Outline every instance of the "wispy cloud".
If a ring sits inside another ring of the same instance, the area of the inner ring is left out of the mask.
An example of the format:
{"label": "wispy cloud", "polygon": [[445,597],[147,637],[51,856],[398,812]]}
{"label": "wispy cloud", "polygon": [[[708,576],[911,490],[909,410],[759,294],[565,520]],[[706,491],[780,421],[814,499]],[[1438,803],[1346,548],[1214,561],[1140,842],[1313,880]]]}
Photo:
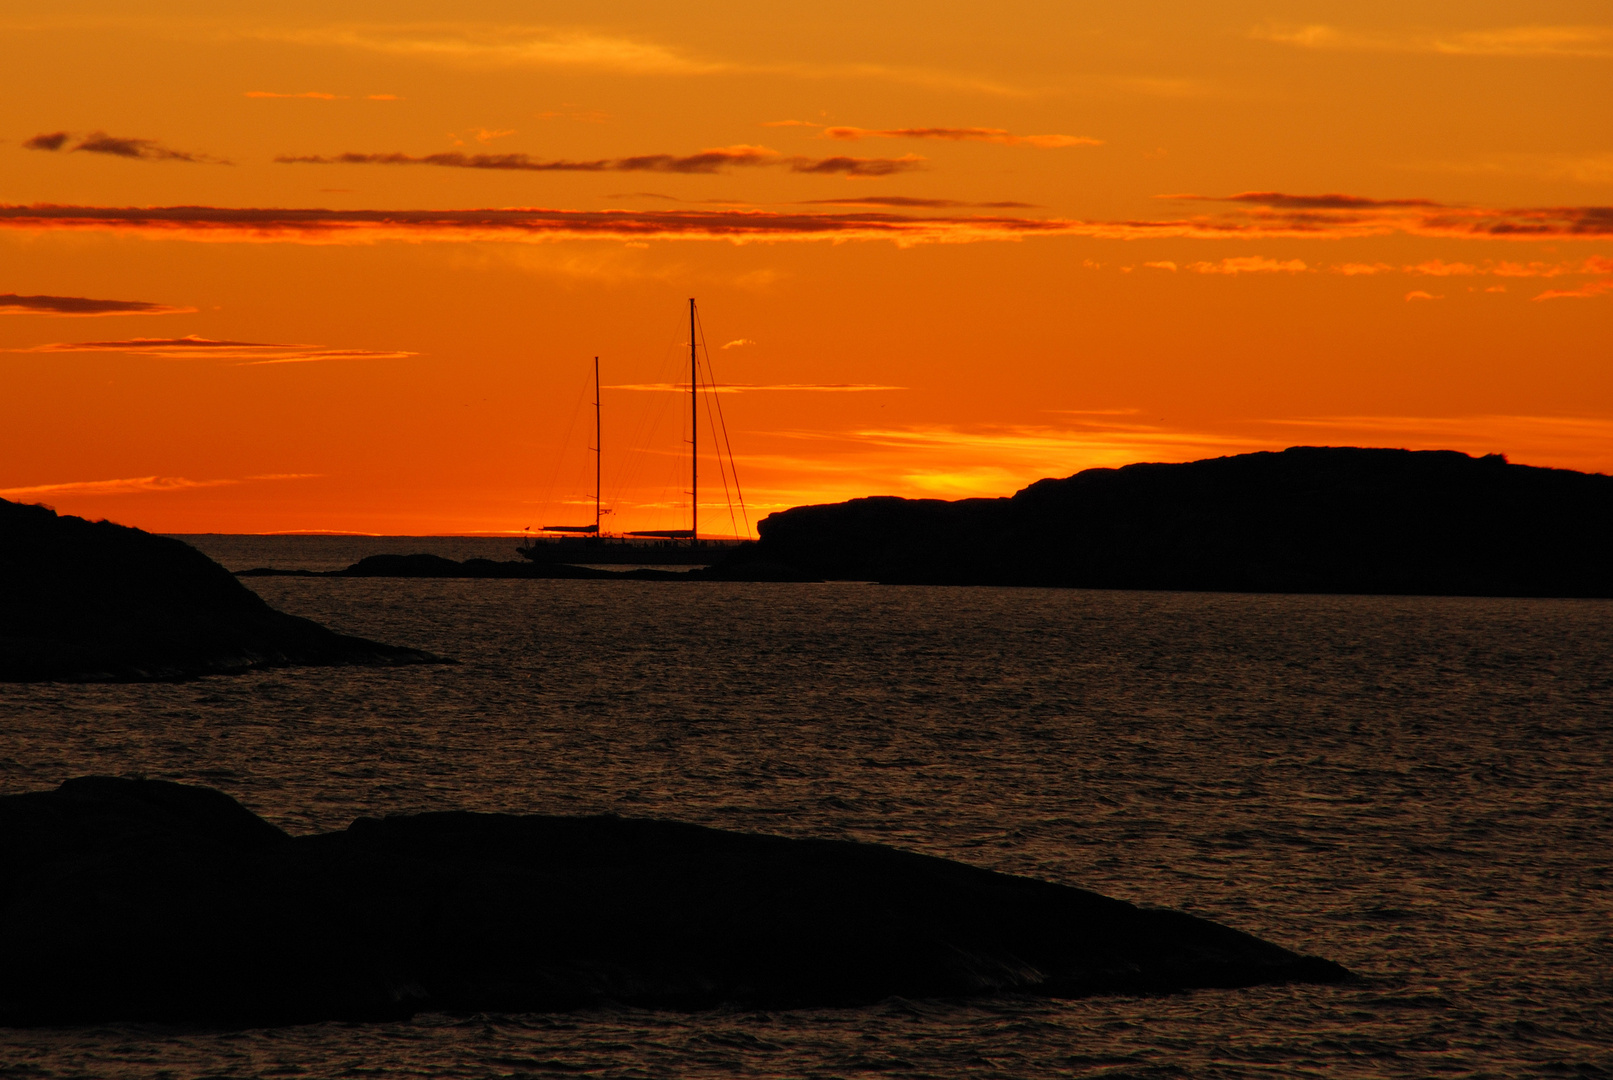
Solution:
{"label": "wispy cloud", "polygon": [[1537,260],[1526,263],[1502,260],[1486,260],[1476,263],[1446,263],[1438,259],[1404,267],[1405,272],[1433,276],[1462,276],[1485,275],[1513,278],[1551,278],[1567,276],[1613,274],[1613,258],[1593,256],[1583,260],[1552,263]]}
{"label": "wispy cloud", "polygon": [[1007,145],[1027,145],[1045,149],[1078,146],[1103,146],[1103,140],[1089,137],[1057,134],[1033,135],[1018,135],[1001,128],[977,127],[915,127],[884,129],[870,129],[848,126],[825,127],[822,133],[826,138],[854,141],[872,138],[891,139],[921,139],[986,142]]}
{"label": "wispy cloud", "polygon": [[[81,137],[69,152],[85,152],[146,161],[179,161],[191,163],[226,164],[230,162],[209,155],[177,150],[150,139],[112,136],[100,130]],[[21,143],[27,149],[50,152],[60,151],[74,136],[64,131],[37,134]]]}
{"label": "wispy cloud", "polygon": [[89,298],[42,295],[23,295],[8,293],[0,295],[0,314],[31,314],[74,317],[125,315],[156,315],[196,312],[195,307],[181,307],[141,301],[103,300]]}
{"label": "wispy cloud", "polygon": [[182,477],[154,476],[43,484],[0,489],[0,497],[11,499],[53,495],[113,495],[171,491],[232,485],[241,481],[232,479],[210,480],[193,480]]}
{"label": "wispy cloud", "polygon": [[896,158],[858,158],[842,156],[818,159],[785,155],[763,146],[740,145],[703,150],[691,155],[651,154],[617,158],[580,160],[562,159],[540,159],[518,152],[500,154],[444,152],[422,155],[349,152],[333,155],[281,155],[274,160],[283,164],[355,165],[416,165],[496,171],[540,172],[643,172],[693,174],[715,174],[734,167],[783,167],[798,173],[828,173],[852,176],[884,176],[920,168],[924,159],[913,155]]}
{"label": "wispy cloud", "polygon": [[1562,57],[1613,58],[1613,27],[1590,25],[1527,25],[1478,30],[1435,32],[1413,31],[1374,31],[1346,29],[1323,24],[1296,25],[1270,24],[1251,31],[1256,39],[1307,49],[1418,53],[1481,57]]}
{"label": "wispy cloud", "polygon": [[1474,265],[1460,262],[1450,263],[1435,258],[1419,264],[1404,267],[1405,272],[1419,275],[1440,277],[1457,276],[1469,276],[1479,272]]}
{"label": "wispy cloud", "polygon": [[489,23],[471,24],[463,20],[452,23],[420,23],[405,25],[349,24],[300,29],[263,28],[252,31],[252,37],[318,47],[351,49],[481,68],[492,66],[561,69],[585,69],[637,76],[683,76],[766,75],[811,80],[872,80],[998,96],[1024,96],[1031,91],[989,77],[951,70],[872,63],[738,62],[705,56],[642,37],[603,33],[590,28]]}
{"label": "wispy cloud", "polygon": [[74,496],[95,496],[158,493],[236,485],[248,482],[316,478],[324,474],[310,473],[284,473],[225,479],[196,480],[183,477],[152,476],[52,483],[0,489],[0,497],[14,500],[32,497],[61,495]]}
{"label": "wispy cloud", "polygon": [[[1469,262],[1434,259],[1398,267],[1385,263],[1348,263],[1328,268],[1331,272],[1350,276],[1395,273],[1432,278],[1496,277],[1513,279],[1575,277],[1597,278],[1578,287],[1547,290],[1536,296],[1537,300],[1563,298],[1587,298],[1613,291],[1613,257],[1593,256],[1581,260],[1550,262],[1535,260],[1527,262],[1488,259]],[[1406,296],[1407,300],[1436,299],[1441,298],[1422,290],[1414,290]],[[1507,292],[1505,285],[1488,286],[1484,291],[1498,293]]]}
{"label": "wispy cloud", "polygon": [[1557,299],[1580,298],[1588,298],[1613,293],[1613,276],[1588,282],[1575,289],[1553,289],[1545,291],[1532,298],[1537,301]]}
{"label": "wispy cloud", "polygon": [[1527,262],[1489,259],[1454,262],[1436,258],[1397,267],[1387,263],[1344,263],[1326,268],[1329,272],[1350,276],[1377,275],[1392,273],[1441,278],[1450,277],[1490,276],[1509,278],[1553,278],[1567,276],[1591,276],[1613,274],[1613,257],[1592,256],[1585,259],[1554,262],[1535,260]]}
{"label": "wispy cloud", "polygon": [[462,23],[401,26],[342,26],[290,31],[261,30],[257,36],[317,46],[332,46],[400,56],[485,66],[584,68],[639,75],[685,75],[712,74],[731,70],[729,65],[699,59],[655,42],[576,29],[502,25],[466,26]]}
{"label": "wispy cloud", "polygon": [[[907,390],[906,387],[877,384],[836,383],[826,384],[733,384],[726,383],[715,386],[716,392],[724,394],[738,394],[754,392],[858,392]],[[602,389],[650,392],[675,392],[687,394],[691,386],[686,383],[648,383],[644,384],[623,384],[606,386]],[[730,345],[755,344],[752,342],[734,342],[721,347],[727,349]],[[702,384],[703,392],[714,388]]]}
{"label": "wispy cloud", "polygon": [[1308,269],[1306,263],[1298,259],[1280,260],[1257,256],[1223,258],[1217,262],[1201,261],[1188,264],[1185,269],[1195,273],[1233,275],[1252,273],[1302,273]]}
{"label": "wispy cloud", "polygon": [[743,338],[730,341],[719,347],[724,350],[755,345],[755,341],[748,339]]}
{"label": "wispy cloud", "polygon": [[293,92],[247,91],[243,96],[253,99],[303,99],[329,101],[347,99],[346,95],[315,91]]}
{"label": "wispy cloud", "polygon": [[157,338],[139,337],[115,340],[53,343],[6,351],[17,353],[53,354],[114,353],[141,355],[171,359],[206,359],[243,361],[250,365],[312,362],[351,359],[400,359],[418,355],[413,352],[331,348],[311,345],[267,343],[212,339],[188,335],[183,337]]}

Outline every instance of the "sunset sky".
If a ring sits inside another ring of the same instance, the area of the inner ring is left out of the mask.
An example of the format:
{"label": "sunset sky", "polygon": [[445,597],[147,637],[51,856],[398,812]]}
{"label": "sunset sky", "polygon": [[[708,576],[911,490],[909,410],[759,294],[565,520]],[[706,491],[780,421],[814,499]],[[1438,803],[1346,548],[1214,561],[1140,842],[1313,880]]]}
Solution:
{"label": "sunset sky", "polygon": [[[947,497],[1008,494],[1034,479],[1134,461],[1176,461],[1299,444],[1446,447],[1534,464],[1613,472],[1613,10],[1593,2],[807,3],[87,3],[11,0],[0,14],[0,495],[167,532],[488,533],[592,517],[592,357],[604,371],[604,501],[618,530],[687,527],[687,299],[696,296],[751,523],[772,509],[870,494]],[[731,530],[714,457],[702,463],[702,525]]]}

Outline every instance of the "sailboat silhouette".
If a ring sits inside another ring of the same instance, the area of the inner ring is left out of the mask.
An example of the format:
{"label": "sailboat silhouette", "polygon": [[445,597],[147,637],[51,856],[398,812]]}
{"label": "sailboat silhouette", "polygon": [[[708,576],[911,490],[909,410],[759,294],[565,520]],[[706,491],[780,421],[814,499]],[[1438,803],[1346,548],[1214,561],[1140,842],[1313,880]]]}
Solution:
{"label": "sailboat silhouette", "polygon": [[[590,525],[542,525],[540,532],[516,550],[526,558],[544,562],[632,562],[685,564],[704,564],[718,553],[701,549],[730,547],[742,541],[701,539],[698,516],[699,482],[698,412],[700,381],[696,300],[690,297],[689,310],[690,490],[690,528],[684,529],[626,531],[618,537],[608,537],[602,529],[603,516],[612,512],[602,507],[602,409],[599,358],[594,357],[594,374],[596,427],[593,449],[595,456],[595,522]],[[730,445],[728,449],[728,469],[733,477],[742,512],[744,504]],[[713,383],[710,388],[714,396],[717,388]]]}

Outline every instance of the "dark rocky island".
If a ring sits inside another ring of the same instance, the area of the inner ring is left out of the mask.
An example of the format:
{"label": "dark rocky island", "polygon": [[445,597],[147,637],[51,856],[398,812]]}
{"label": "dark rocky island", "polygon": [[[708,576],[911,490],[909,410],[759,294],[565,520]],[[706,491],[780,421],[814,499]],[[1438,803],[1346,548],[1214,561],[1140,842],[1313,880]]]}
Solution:
{"label": "dark rocky island", "polygon": [[1279,453],[1257,453],[1182,464],[1139,464],[1040,481],[1008,498],[947,501],[868,498],[777,512],[759,523],[760,542],[735,552],[713,571],[740,579],[751,560],[811,578],[908,583],[1272,592],[1594,597],[1613,597],[1613,476],[1508,464],[1499,454],[1478,459],[1452,451],[1295,447]]}
{"label": "dark rocky island", "polygon": [[222,567],[183,542],[107,522],[58,515],[48,508],[0,500],[0,681],[143,681],[179,679],[265,667],[307,664],[397,664],[439,661],[426,653],[335,633],[312,621],[276,611]]}
{"label": "dark rocky island", "polygon": [[1344,980],[1345,969],[1181,912],[1141,908],[1089,892],[868,844],[739,834],[665,821],[443,813],[359,820],[341,832],[291,838],[215,790],[156,781],[84,777],[48,791],[0,799],[0,1025],[73,1024],[121,1020],[243,1025],[400,1018],[421,1011],[554,1011],[609,1003],[686,1009],[728,1004],[767,1008],[864,1004],[890,996],[929,997],[1008,993],[1067,996]]}

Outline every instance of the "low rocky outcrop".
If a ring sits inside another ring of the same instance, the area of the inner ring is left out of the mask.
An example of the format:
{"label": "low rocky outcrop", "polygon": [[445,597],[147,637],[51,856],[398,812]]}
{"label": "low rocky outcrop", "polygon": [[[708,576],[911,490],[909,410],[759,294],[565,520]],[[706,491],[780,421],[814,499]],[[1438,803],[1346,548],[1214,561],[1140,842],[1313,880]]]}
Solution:
{"label": "low rocky outcrop", "polygon": [[214,790],[156,781],[83,777],[54,790],[0,799],[0,1025],[71,1024],[124,1020],[241,1025],[400,1018],[422,1010],[457,1012],[557,1010],[611,1003],[669,1008],[850,1006],[892,997],[945,997],[1004,993],[1064,996],[1344,980],[1346,970],[1183,912],[1141,908],[1089,892],[868,844],[732,833],[668,821],[443,813],[358,820],[341,832],[291,838]]}
{"label": "low rocky outcrop", "polygon": [[761,520],[758,543],[735,552],[713,571],[741,576],[748,560],[784,566],[805,577],[921,584],[960,584],[1272,592],[1591,597],[1613,597],[1613,476],[1509,464],[1500,454],[1477,459],[1454,451],[1297,447],[1278,453],[1256,453],[1181,464],[1138,464],[1040,481],[1007,498],[947,501],[873,498],[786,510]]}
{"label": "low rocky outcrop", "polygon": [[336,633],[312,621],[276,611],[222,567],[182,541],[107,522],[59,515],[49,508],[0,500],[0,681],[141,681],[182,679],[270,666],[441,662],[430,654]]}

